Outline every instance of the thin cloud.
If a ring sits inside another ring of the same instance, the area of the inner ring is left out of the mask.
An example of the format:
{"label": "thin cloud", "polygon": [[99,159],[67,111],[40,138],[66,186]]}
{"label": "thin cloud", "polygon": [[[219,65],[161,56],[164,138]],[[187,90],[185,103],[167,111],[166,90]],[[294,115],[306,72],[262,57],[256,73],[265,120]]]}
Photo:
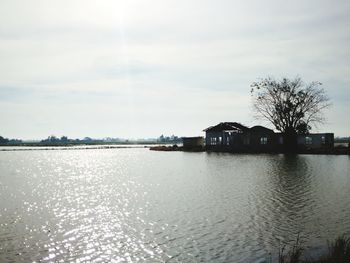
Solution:
{"label": "thin cloud", "polygon": [[[185,135],[198,135],[204,127],[219,121],[240,121],[247,124],[255,124],[250,109],[249,84],[259,78],[268,76],[287,77],[301,76],[306,82],[320,80],[332,99],[334,105],[328,114],[330,121],[321,130],[333,131],[338,135],[347,135],[350,125],[339,119],[343,112],[350,110],[348,105],[350,78],[350,33],[348,29],[350,25],[350,3],[344,0],[332,1],[311,1],[283,2],[275,0],[265,1],[160,1],[92,1],[72,0],[51,2],[34,0],[29,2],[12,0],[0,2],[0,117],[5,137],[36,138],[53,133],[57,129],[60,133],[75,137],[91,136],[96,137],[110,136],[123,137],[157,136],[161,133]],[[18,123],[41,128],[20,128]],[[143,129],[139,129],[141,122]]]}

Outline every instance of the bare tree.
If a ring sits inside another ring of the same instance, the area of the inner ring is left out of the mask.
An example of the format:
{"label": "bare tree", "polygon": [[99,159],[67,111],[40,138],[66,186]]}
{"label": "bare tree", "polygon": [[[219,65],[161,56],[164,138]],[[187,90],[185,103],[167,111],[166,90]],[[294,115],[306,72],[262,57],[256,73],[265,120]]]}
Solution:
{"label": "bare tree", "polygon": [[330,106],[329,99],[324,90],[320,86],[321,82],[312,82],[306,85],[298,76],[294,79],[290,79],[284,78],[279,81],[272,78],[267,78],[260,81],[252,83],[251,93],[253,98],[253,106],[256,113],[256,117],[261,117],[267,120],[273,124],[277,130],[283,133],[290,144],[296,144],[296,134],[308,133],[313,126],[325,122],[323,110]]}

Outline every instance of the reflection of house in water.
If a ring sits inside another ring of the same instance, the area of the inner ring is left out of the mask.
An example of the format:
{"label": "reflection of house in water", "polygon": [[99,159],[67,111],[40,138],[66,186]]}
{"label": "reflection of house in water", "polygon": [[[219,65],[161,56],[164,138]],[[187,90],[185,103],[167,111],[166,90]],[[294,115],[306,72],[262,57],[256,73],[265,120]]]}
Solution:
{"label": "reflection of house in water", "polygon": [[[280,151],[283,147],[283,137],[281,133],[276,133],[272,130],[262,126],[256,126],[249,128],[237,122],[223,122],[213,126],[212,126],[204,130],[206,134],[206,149],[209,150],[247,152],[252,151],[263,152]],[[299,149],[303,150],[310,149],[329,149],[333,147],[334,141],[334,133],[320,133],[316,134],[298,135],[297,141]]]}

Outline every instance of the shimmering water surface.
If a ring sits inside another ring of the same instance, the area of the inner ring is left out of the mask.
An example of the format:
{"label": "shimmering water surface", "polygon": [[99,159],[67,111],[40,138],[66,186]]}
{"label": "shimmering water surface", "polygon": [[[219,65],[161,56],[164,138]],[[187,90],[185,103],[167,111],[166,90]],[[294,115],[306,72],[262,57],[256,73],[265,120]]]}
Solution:
{"label": "shimmering water surface", "polygon": [[0,262],[57,262],[61,261],[94,262],[261,262],[269,261],[269,253],[275,255],[282,244],[296,238],[299,232],[304,246],[314,252],[322,251],[327,240],[335,238],[338,234],[350,234],[350,156],[301,155],[297,156],[271,155],[242,155],[207,153],[156,152],[145,149],[92,149],[88,150],[14,151],[0,152]]}

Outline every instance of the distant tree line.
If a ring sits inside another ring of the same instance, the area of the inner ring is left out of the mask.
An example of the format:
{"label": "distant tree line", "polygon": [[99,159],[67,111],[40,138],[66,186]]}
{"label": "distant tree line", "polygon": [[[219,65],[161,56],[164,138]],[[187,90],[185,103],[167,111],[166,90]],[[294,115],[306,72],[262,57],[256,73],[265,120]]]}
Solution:
{"label": "distant tree line", "polygon": [[16,139],[10,139],[0,136],[0,145],[6,146],[7,145],[13,145],[13,146],[17,145],[40,146],[61,146],[68,145],[91,144],[111,144],[115,143],[120,144],[134,144],[165,143],[174,144],[178,143],[182,143],[182,138],[174,135],[168,136],[162,135],[157,138],[137,139],[130,139],[114,138],[108,137],[100,139],[96,139],[89,137],[85,137],[82,139],[72,139],[67,136],[63,136],[59,137],[59,136],[52,135],[44,139],[36,141],[24,141]]}
{"label": "distant tree line", "polygon": [[350,137],[337,137],[333,140],[337,143],[349,143],[350,141]]}
{"label": "distant tree line", "polygon": [[71,139],[66,136],[57,137],[54,135],[50,135],[52,136],[49,136],[45,139],[41,140],[40,143],[42,145],[60,145],[79,144],[96,144],[103,143],[106,142],[102,139],[93,139],[89,137],[85,137],[82,139]]}
{"label": "distant tree line", "polygon": [[11,139],[5,138],[1,136],[0,137],[0,145],[7,145],[18,144],[22,143],[22,140],[15,139]]}
{"label": "distant tree line", "polygon": [[169,136],[165,136],[162,134],[159,138],[158,136],[157,142],[164,143],[181,143],[182,141],[183,140],[179,137],[174,135]]}

